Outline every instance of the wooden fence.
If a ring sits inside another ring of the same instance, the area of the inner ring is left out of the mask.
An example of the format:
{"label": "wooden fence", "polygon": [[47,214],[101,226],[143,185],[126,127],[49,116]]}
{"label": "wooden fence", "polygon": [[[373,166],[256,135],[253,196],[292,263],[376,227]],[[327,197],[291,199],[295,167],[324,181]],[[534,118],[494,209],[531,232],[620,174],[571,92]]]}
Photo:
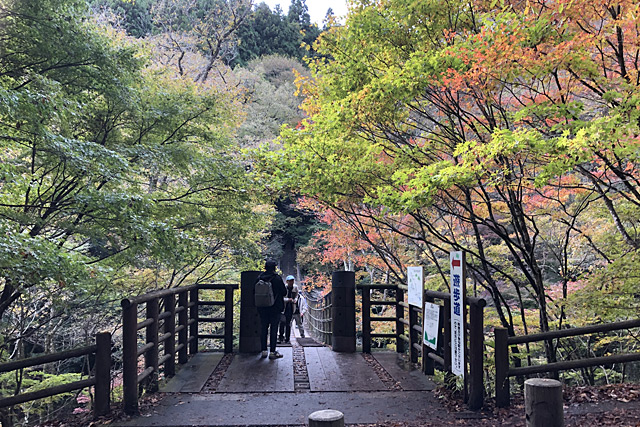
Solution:
{"label": "wooden fence", "polygon": [[[423,344],[423,308],[411,305],[405,302],[407,287],[402,285],[373,284],[357,286],[362,290],[362,318],[363,352],[371,353],[371,338],[396,338],[397,351],[403,353],[408,346],[410,362],[418,363],[421,357],[423,373],[433,375],[436,362],[446,372],[451,372],[450,314],[450,293],[424,290],[423,301],[441,304],[439,327],[438,349],[434,350]],[[483,365],[484,357],[484,309],[486,302],[483,298],[467,297],[464,312],[466,334],[465,347],[465,368],[464,399],[470,409],[475,410],[480,409],[484,403]],[[371,307],[376,305],[393,305],[397,308],[395,316],[371,316]],[[394,333],[372,333],[371,322],[395,322],[396,328]],[[386,289],[395,290],[396,297],[392,300],[370,300],[371,290],[384,290]]]}
{"label": "wooden fence", "polygon": [[93,386],[95,391],[93,411],[96,417],[108,414],[110,409],[111,361],[111,335],[108,331],[96,334],[96,344],[60,352],[8,362],[0,365],[0,373],[15,371],[27,368],[84,356],[95,355],[93,375],[86,379],[39,390],[34,392],[19,394],[13,396],[0,398],[0,408],[7,407]]}
{"label": "wooden fence", "polygon": [[[123,401],[125,414],[135,414],[138,410],[138,397],[143,387],[152,392],[158,390],[158,375],[162,365],[164,377],[172,377],[175,373],[176,354],[179,365],[188,362],[188,355],[198,353],[198,339],[224,339],[224,350],[226,354],[233,351],[233,291],[238,288],[238,284],[199,284],[186,287],[173,288],[152,292],[135,298],[122,300],[123,316]],[[224,317],[214,318],[199,317],[200,306],[225,306]],[[224,334],[199,334],[198,327],[200,323],[224,323]],[[225,290],[225,299],[221,301],[204,301],[199,299],[199,290]],[[141,328],[146,330],[142,346],[138,345],[138,332]],[[144,303],[145,309],[144,320],[138,322],[139,310]],[[138,358],[144,354],[144,369],[139,373]],[[161,342],[163,346],[161,355]]]}
{"label": "wooden fence", "polygon": [[[384,284],[369,284],[356,286],[362,291],[362,351],[365,353],[371,353],[371,340],[375,338],[390,338],[396,340],[396,351],[403,354],[405,350],[405,344],[410,342],[409,336],[405,335],[404,330],[405,325],[410,327],[409,322],[405,320],[404,314],[405,308],[409,307],[404,301],[404,290],[396,285]],[[391,333],[372,333],[372,322],[395,322],[395,332]],[[395,306],[396,315],[392,316],[372,316],[371,310],[372,306],[386,306]],[[373,290],[391,290],[395,291],[395,298],[391,300],[371,300],[371,294]]]}
{"label": "wooden fence", "polygon": [[509,377],[561,371],[617,363],[640,361],[640,353],[624,354],[573,360],[523,367],[509,368],[509,346],[528,343],[568,337],[640,327],[640,319],[559,330],[517,337],[513,336],[509,337],[507,328],[495,327],[495,335],[496,403],[498,407],[508,407],[510,403]]}

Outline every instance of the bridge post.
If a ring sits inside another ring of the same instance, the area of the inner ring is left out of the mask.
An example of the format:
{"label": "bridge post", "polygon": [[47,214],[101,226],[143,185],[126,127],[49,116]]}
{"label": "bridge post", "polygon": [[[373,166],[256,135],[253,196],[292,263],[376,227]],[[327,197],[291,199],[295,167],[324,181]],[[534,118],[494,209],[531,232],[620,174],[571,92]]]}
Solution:
{"label": "bridge post", "polygon": [[333,351],[350,353],[356,351],[355,304],[355,273],[350,271],[338,271],[333,273],[332,278],[332,347]]}
{"label": "bridge post", "polygon": [[255,353],[260,352],[261,348],[260,343],[260,319],[255,305],[254,292],[254,286],[261,271],[243,271],[241,274],[241,292],[240,325],[239,348],[239,353]]}
{"label": "bridge post", "polygon": [[234,286],[225,286],[225,324],[224,353],[233,353],[233,306]]}

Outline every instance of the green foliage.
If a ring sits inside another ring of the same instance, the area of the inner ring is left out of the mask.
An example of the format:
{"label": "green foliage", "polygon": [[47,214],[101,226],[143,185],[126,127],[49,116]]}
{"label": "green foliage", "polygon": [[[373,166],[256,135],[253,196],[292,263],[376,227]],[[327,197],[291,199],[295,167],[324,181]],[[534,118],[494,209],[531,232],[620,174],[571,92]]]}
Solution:
{"label": "green foliage", "polygon": [[238,29],[237,33],[240,41],[238,49],[238,55],[232,64],[243,66],[247,65],[251,60],[267,55],[278,55],[290,57],[301,61],[309,52],[301,45],[311,46],[321,32],[316,25],[311,23],[305,0],[292,0],[288,13],[286,17],[278,7],[273,12],[265,2],[258,3],[252,13]]}
{"label": "green foliage", "polygon": [[[257,255],[259,232],[268,217],[255,211],[256,202],[241,160],[233,147],[234,108],[226,94],[175,75],[171,70],[145,63],[146,53],[111,29],[96,26],[86,17],[82,2],[50,1],[39,3],[17,1],[3,14],[2,38],[13,40],[0,62],[3,72],[0,78],[0,148],[3,154],[0,169],[0,251],[2,258],[0,265],[0,314],[4,331],[20,331],[24,317],[32,310],[43,325],[60,315],[56,308],[77,305],[95,314],[95,304],[104,304],[124,293],[226,276],[226,271]],[[64,320],[81,315],[82,310],[65,314]],[[16,304],[22,304],[22,310],[12,311]]]}

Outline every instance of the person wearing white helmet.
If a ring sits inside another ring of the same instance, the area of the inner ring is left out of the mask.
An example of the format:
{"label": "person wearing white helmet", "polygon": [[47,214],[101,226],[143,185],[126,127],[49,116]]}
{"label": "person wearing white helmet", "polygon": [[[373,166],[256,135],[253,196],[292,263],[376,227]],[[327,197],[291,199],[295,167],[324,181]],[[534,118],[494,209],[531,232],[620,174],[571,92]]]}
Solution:
{"label": "person wearing white helmet", "polygon": [[298,287],[294,284],[295,278],[291,274],[285,278],[286,285],[285,287],[287,292],[284,298],[285,305],[283,313],[284,317],[281,321],[279,327],[279,333],[278,342],[290,343],[290,339],[292,318],[296,312],[298,318],[296,322],[300,330],[302,322],[298,323],[299,317],[300,319],[298,306],[299,296],[299,292]]}

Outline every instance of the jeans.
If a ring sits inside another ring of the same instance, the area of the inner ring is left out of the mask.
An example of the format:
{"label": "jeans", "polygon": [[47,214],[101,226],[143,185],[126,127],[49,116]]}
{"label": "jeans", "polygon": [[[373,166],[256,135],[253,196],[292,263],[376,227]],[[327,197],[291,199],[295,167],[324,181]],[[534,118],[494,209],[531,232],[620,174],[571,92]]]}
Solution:
{"label": "jeans", "polygon": [[259,313],[261,322],[260,338],[261,350],[266,352],[267,348],[267,335],[269,334],[270,351],[273,353],[276,349],[278,328],[280,317],[280,313],[276,310],[271,310],[271,306],[263,310],[259,309]]}

